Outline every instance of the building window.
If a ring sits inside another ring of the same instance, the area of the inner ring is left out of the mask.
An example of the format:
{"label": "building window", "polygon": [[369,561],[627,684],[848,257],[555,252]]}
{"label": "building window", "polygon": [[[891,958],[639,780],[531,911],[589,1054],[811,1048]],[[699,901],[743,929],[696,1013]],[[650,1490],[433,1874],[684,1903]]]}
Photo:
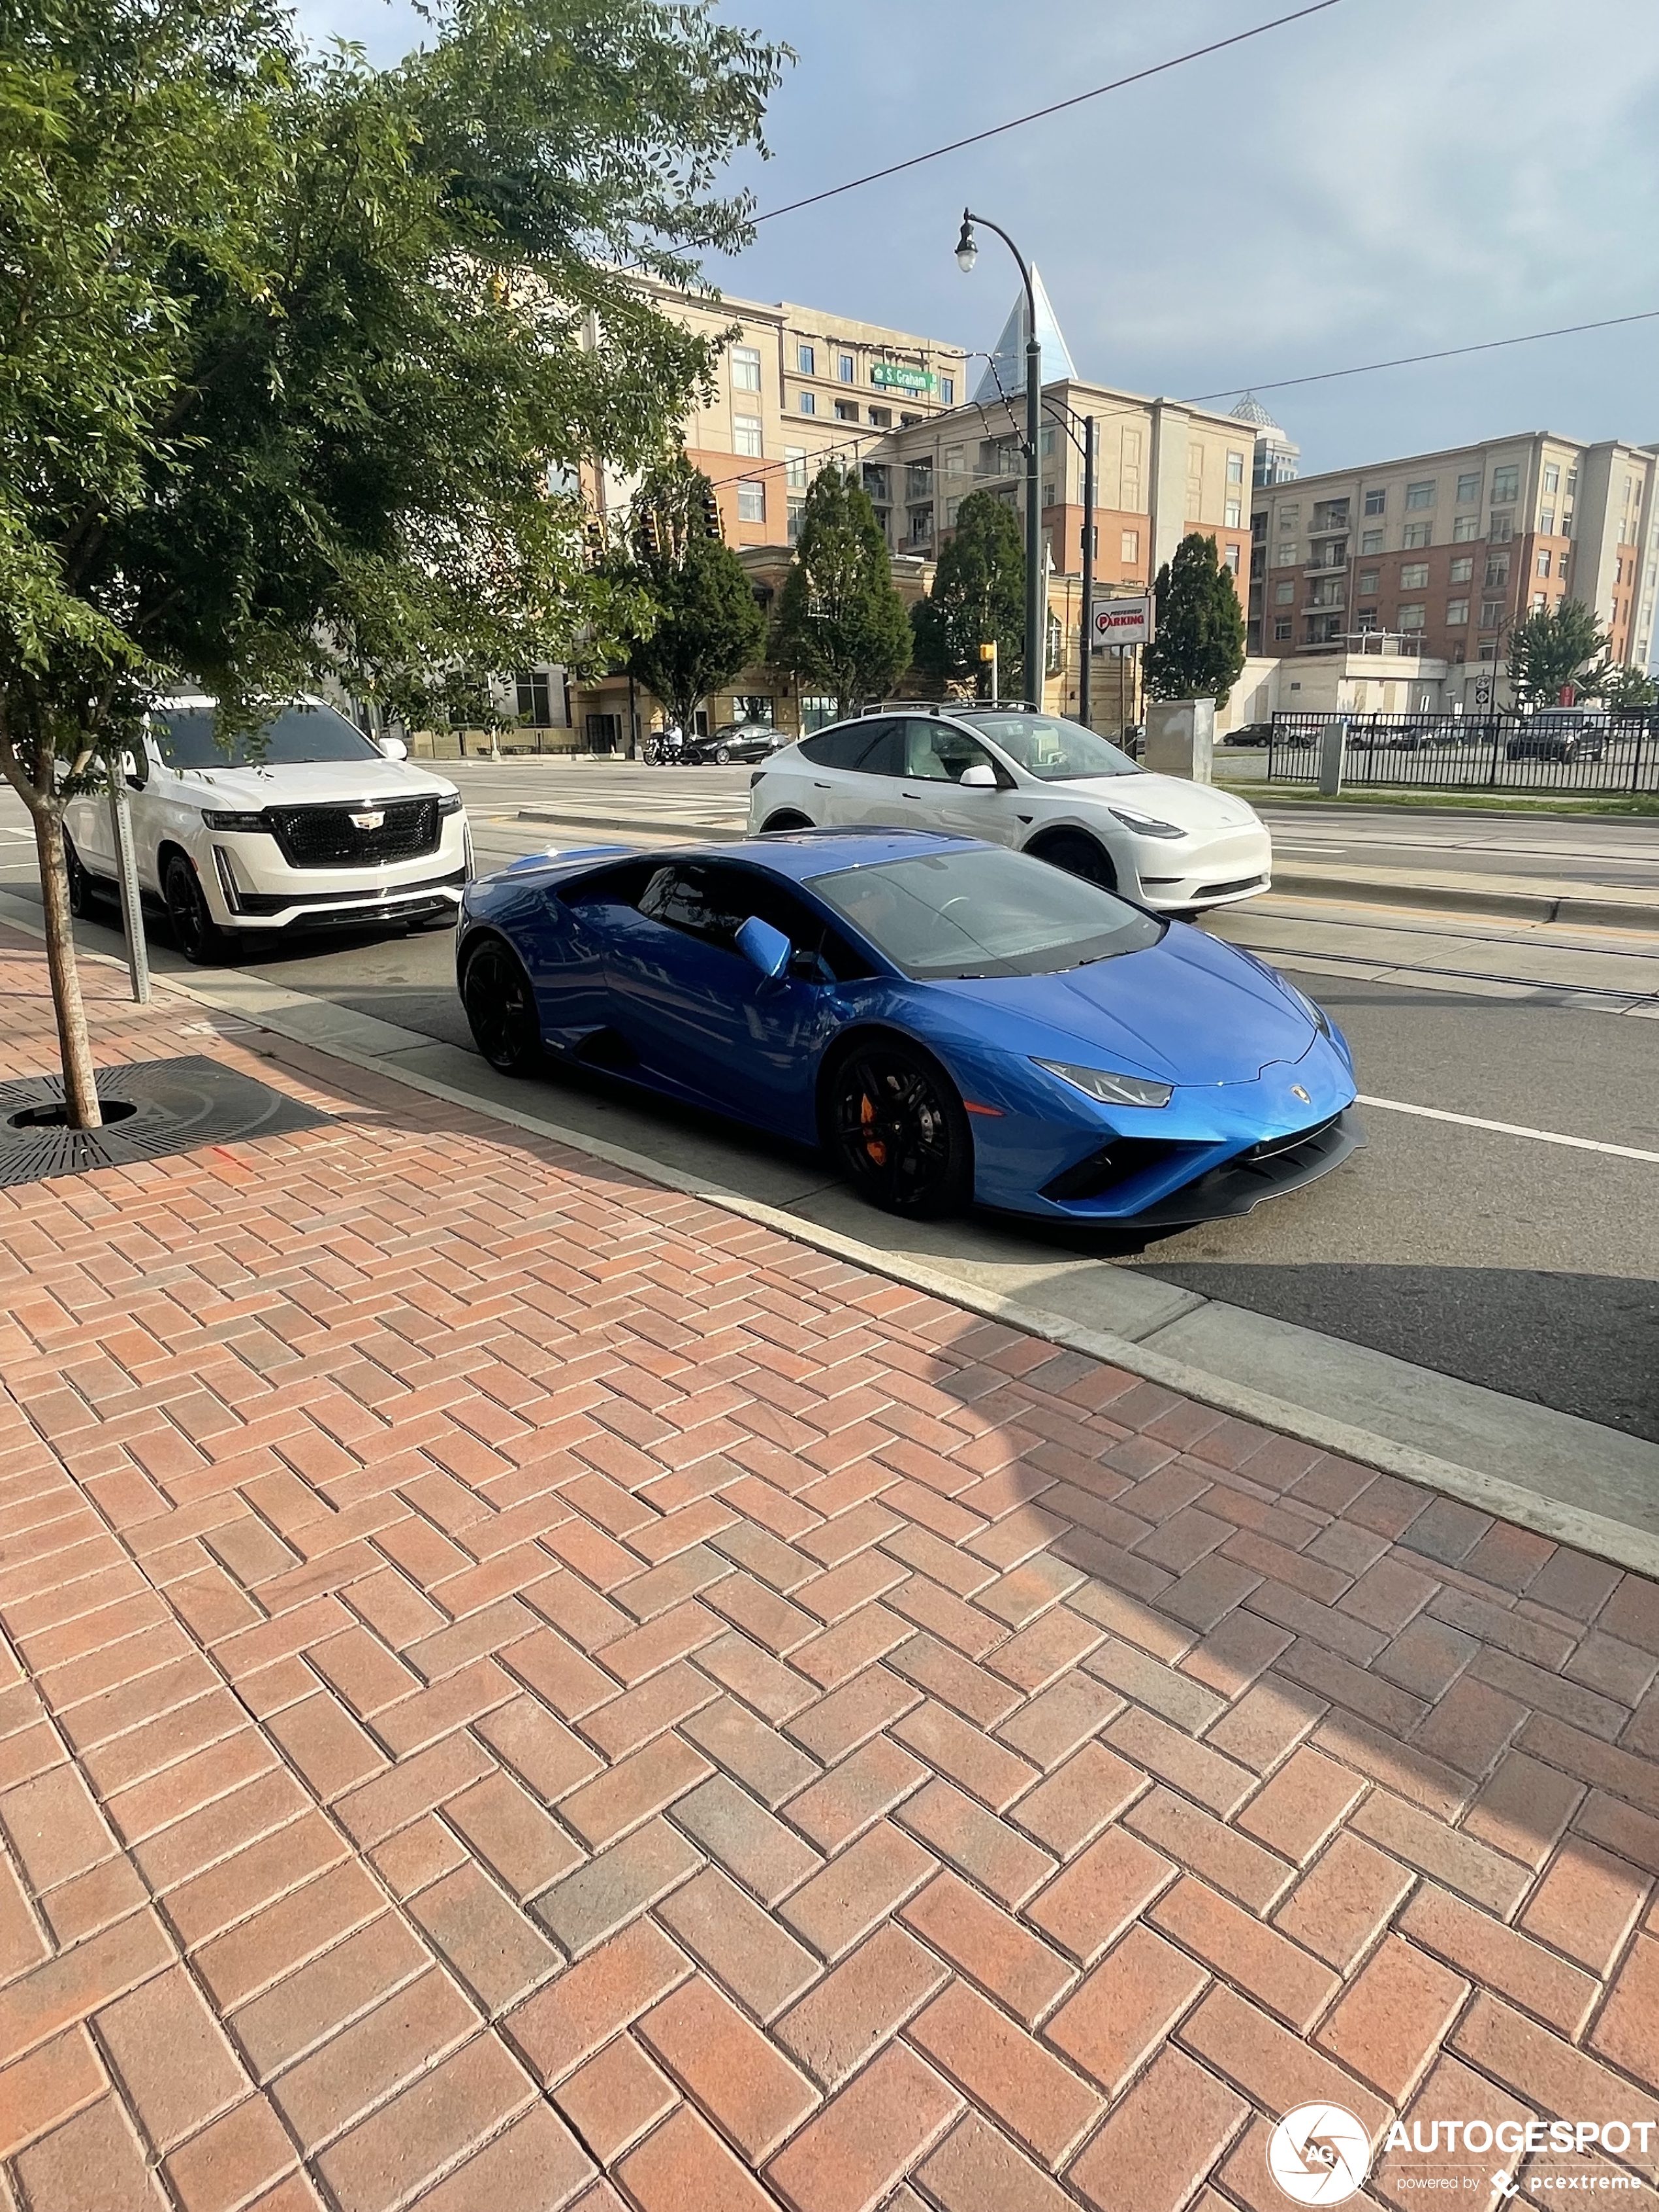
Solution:
{"label": "building window", "polygon": [[1040,434],[1041,454],[1045,458],[1051,456],[1054,450],[1056,434],[1055,426],[1048,425],[1042,428]]}
{"label": "building window", "polygon": [[1547,495],[1553,496],[1559,492],[1560,484],[1560,469],[1559,464],[1552,462],[1544,465],[1542,488]]}
{"label": "building window", "polygon": [[1546,611],[1548,604],[1548,594],[1542,592],[1535,592],[1532,598],[1532,609],[1534,613],[1540,613]]}
{"label": "building window", "polygon": [[946,528],[953,528],[957,522],[960,502],[960,497],[950,497],[945,500],[944,522]]}
{"label": "building window", "polygon": [[739,483],[738,489],[738,520],[741,522],[763,523],[766,520],[765,486],[763,481],[744,481]]}
{"label": "building window", "polygon": [[1285,618],[1275,619],[1274,627],[1274,637],[1276,641],[1287,641],[1291,640],[1293,635],[1293,620]]}
{"label": "building window", "polygon": [[1377,609],[1374,606],[1358,608],[1356,611],[1356,627],[1362,633],[1374,633],[1377,627]]}
{"label": "building window", "polygon": [[797,447],[785,446],[785,481],[787,490],[805,492],[808,483],[806,449]]}
{"label": "building window", "polygon": [[878,463],[864,463],[861,469],[861,484],[867,496],[877,505],[885,504],[891,497],[890,465]]}
{"label": "building window", "polygon": [[1311,527],[1315,532],[1321,532],[1348,528],[1350,501],[1346,497],[1316,501],[1313,508]]}
{"label": "building window", "polygon": [[1404,525],[1402,533],[1402,546],[1408,550],[1425,548],[1431,543],[1431,524],[1425,522],[1413,522]]}
{"label": "building window", "polygon": [[1299,506],[1294,504],[1280,507],[1279,514],[1279,532],[1281,537],[1293,534],[1297,528],[1299,517]]}
{"label": "building window", "polygon": [[855,381],[855,366],[854,356],[849,353],[842,352],[837,356],[837,380],[846,384]]}
{"label": "building window", "polygon": [[1556,514],[1553,507],[1547,506],[1540,510],[1539,526],[1540,533],[1546,535],[1553,535],[1555,532]]}
{"label": "building window", "polygon": [[1362,595],[1374,594],[1378,590],[1379,573],[1376,569],[1360,571],[1357,581],[1357,588]]}
{"label": "building window", "polygon": [[1273,565],[1280,567],[1298,565],[1298,549],[1294,542],[1282,544],[1278,546],[1273,556]]}
{"label": "building window", "polygon": [[1231,528],[1242,527],[1242,501],[1237,498],[1229,497],[1224,503],[1224,526]]}
{"label": "building window", "polygon": [[1429,580],[1428,563],[1409,563],[1402,566],[1400,574],[1400,586],[1402,590],[1416,590],[1426,588]]}
{"label": "building window", "polygon": [[1056,487],[1053,482],[1044,482],[1042,486],[1041,494],[1041,505],[1045,510],[1056,505]]}
{"label": "building window", "polygon": [[1518,500],[1519,483],[1519,465],[1509,465],[1493,469],[1491,500],[1493,505],[1512,504]]}
{"label": "building window", "polygon": [[1480,504],[1482,480],[1481,471],[1477,471],[1459,474],[1456,483],[1456,502],[1460,505]]}
{"label": "building window", "polygon": [[913,507],[908,510],[908,542],[912,546],[930,544],[933,537],[933,507],[929,505]]}
{"label": "building window", "polygon": [[1469,603],[1466,598],[1448,602],[1445,617],[1446,626],[1449,628],[1466,627],[1468,622]]}
{"label": "building window", "polygon": [[1138,530],[1123,530],[1121,534],[1121,562],[1127,564],[1138,563],[1139,556],[1139,535]]}
{"label": "building window", "polygon": [[931,457],[910,462],[907,466],[906,476],[907,499],[915,501],[931,496],[933,489],[933,464]]}
{"label": "building window", "polygon": [[1364,514],[1370,516],[1382,515],[1386,511],[1386,489],[1366,490],[1364,500]]}
{"label": "building window", "polygon": [[1275,604],[1282,605],[1293,605],[1297,590],[1294,582],[1286,580],[1275,586]]}
{"label": "building window", "polygon": [[805,342],[799,342],[797,348],[797,365],[799,374],[809,376],[816,375],[816,349],[814,345]]}
{"label": "building window", "polygon": [[731,355],[732,387],[738,391],[758,392],[761,388],[761,356],[758,349],[745,347],[733,347]]}
{"label": "building window", "polygon": [[892,412],[890,407],[871,404],[868,410],[868,420],[872,426],[883,428],[890,428],[892,423]]}
{"label": "building window", "polygon": [[965,447],[962,443],[945,445],[943,449],[942,464],[944,473],[950,476],[959,476],[965,472]]}
{"label": "building window", "polygon": [[793,545],[798,541],[804,510],[804,500],[791,498],[787,501],[787,542]]}
{"label": "building window", "polygon": [[736,453],[744,457],[758,458],[763,453],[761,418],[747,416],[733,416],[733,449]]}
{"label": "building window", "polygon": [[1360,537],[1359,550],[1364,555],[1379,555],[1384,549],[1384,532],[1381,528],[1362,531]]}
{"label": "building window", "polygon": [[1508,513],[1501,514],[1494,512],[1489,516],[1488,540],[1494,543],[1507,543],[1514,535],[1513,516]]}
{"label": "building window", "polygon": [[798,401],[799,411],[803,415],[809,416],[816,414],[816,392],[803,389],[798,394]]}
{"label": "building window", "polygon": [[1479,538],[1479,515],[1458,515],[1454,520],[1452,537],[1454,543],[1468,543]]}
{"label": "building window", "polygon": [[1405,494],[1405,506],[1408,508],[1425,508],[1435,505],[1436,484],[1434,480],[1421,480],[1407,483]]}
{"label": "building window", "polygon": [[520,720],[538,727],[550,727],[552,719],[549,675],[544,670],[522,672],[516,678],[517,711]]}
{"label": "building window", "polygon": [[1550,549],[1545,548],[1539,550],[1536,558],[1536,574],[1541,578],[1548,578],[1552,572],[1552,552]]}
{"label": "building window", "polygon": [[1569,468],[1565,486],[1565,496],[1569,502],[1572,501],[1576,496],[1577,486],[1578,468],[1575,465]]}
{"label": "building window", "polygon": [[1488,558],[1486,563],[1484,581],[1486,589],[1490,590],[1506,585],[1510,572],[1510,556],[1504,554]]}
{"label": "building window", "polygon": [[954,404],[954,377],[944,376],[940,380],[940,393],[942,404],[948,407]]}
{"label": "building window", "polygon": [[1223,554],[1223,564],[1229,573],[1237,577],[1239,573],[1241,551],[1240,546],[1235,542],[1225,546]]}
{"label": "building window", "polygon": [[1420,604],[1401,605],[1398,612],[1397,627],[1401,632],[1421,630],[1425,625],[1425,607]]}
{"label": "building window", "polygon": [[1504,602],[1500,600],[1488,600],[1482,603],[1480,613],[1480,628],[1488,629],[1499,628],[1504,620],[1505,610]]}
{"label": "building window", "polygon": [[1474,563],[1473,556],[1464,556],[1454,559],[1449,565],[1449,581],[1454,585],[1468,583],[1472,580]]}
{"label": "building window", "polygon": [[1229,484],[1242,485],[1243,482],[1243,470],[1244,458],[1242,453],[1229,451],[1226,457],[1226,480]]}
{"label": "building window", "polygon": [[834,410],[836,419],[844,422],[856,422],[860,418],[860,406],[856,402],[838,398],[834,402]]}

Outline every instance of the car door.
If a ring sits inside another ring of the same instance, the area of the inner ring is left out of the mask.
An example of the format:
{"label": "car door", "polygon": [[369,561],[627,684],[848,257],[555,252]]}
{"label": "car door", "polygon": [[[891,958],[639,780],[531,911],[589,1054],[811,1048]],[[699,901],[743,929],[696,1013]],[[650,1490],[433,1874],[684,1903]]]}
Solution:
{"label": "car door", "polygon": [[[959,726],[942,718],[910,716],[900,724],[903,770],[899,778],[900,820],[909,826],[935,828],[1009,845],[1017,843],[1020,827],[1015,804],[1017,790],[1009,771],[975,738]],[[989,769],[996,781],[990,787],[963,787],[960,779],[967,769],[977,767]]]}
{"label": "car door", "polygon": [[[724,863],[677,860],[658,868],[635,910],[611,917],[608,961],[614,1024],[647,1074],[668,1089],[805,1139],[815,1135],[814,1082],[817,1056],[833,1019],[827,1005],[833,988],[817,959],[826,927],[801,902],[763,872]],[[790,973],[768,980],[736,948],[737,932],[753,915],[788,933],[799,956]]]}
{"label": "car door", "polygon": [[870,720],[850,724],[835,732],[834,764],[816,764],[812,775],[813,819],[822,824],[842,827],[896,823],[900,817],[897,779],[903,765],[899,720],[873,716]]}

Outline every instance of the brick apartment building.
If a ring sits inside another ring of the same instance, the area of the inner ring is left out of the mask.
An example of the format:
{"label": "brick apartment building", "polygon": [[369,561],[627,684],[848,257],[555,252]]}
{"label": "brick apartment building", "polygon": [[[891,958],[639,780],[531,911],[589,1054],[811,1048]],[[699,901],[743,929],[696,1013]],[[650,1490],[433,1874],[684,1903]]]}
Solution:
{"label": "brick apartment building", "polygon": [[1610,635],[1614,659],[1645,668],[1653,645],[1656,581],[1659,575],[1659,447],[1613,441],[1591,444],[1537,430],[1440,452],[1261,486],[1253,499],[1249,628],[1250,653],[1271,659],[1363,649],[1372,638],[1398,654],[1444,665],[1435,678],[1443,703],[1472,704],[1482,684],[1504,684],[1505,639],[1516,623],[1572,597],[1591,607]]}

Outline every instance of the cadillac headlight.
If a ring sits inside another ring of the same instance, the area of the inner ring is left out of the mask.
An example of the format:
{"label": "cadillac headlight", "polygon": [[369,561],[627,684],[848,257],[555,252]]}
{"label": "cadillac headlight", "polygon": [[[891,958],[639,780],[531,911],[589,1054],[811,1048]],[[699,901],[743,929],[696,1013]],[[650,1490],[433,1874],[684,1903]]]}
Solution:
{"label": "cadillac headlight", "polygon": [[1033,1063],[1100,1103],[1148,1108],[1166,1107],[1173,1094],[1173,1085],[1128,1074],[1037,1059]]}

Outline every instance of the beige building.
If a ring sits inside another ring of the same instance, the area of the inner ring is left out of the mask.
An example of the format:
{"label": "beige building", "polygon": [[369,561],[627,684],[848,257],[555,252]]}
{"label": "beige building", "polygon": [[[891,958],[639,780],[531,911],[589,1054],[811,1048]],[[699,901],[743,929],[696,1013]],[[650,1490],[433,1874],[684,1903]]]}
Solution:
{"label": "beige building", "polygon": [[1505,640],[1516,623],[1570,597],[1588,604],[1609,633],[1614,659],[1645,668],[1652,648],[1659,547],[1659,447],[1613,441],[1589,444],[1541,430],[1261,488],[1253,501],[1249,631],[1251,654],[1273,659],[1339,654],[1354,662],[1339,704],[1383,709],[1382,679],[1364,672],[1368,656],[1422,660],[1422,679],[1413,684],[1390,674],[1389,690],[1413,707],[1432,682],[1437,706],[1506,703]]}
{"label": "beige building", "polygon": [[[724,529],[769,606],[783,579],[806,485],[830,459],[856,467],[889,538],[896,587],[908,601],[923,594],[963,498],[976,489],[994,492],[1024,524],[1023,353],[1006,345],[969,398],[965,350],[950,343],[793,305],[691,299],[653,287],[659,305],[713,336],[737,330],[720,356],[716,392],[685,424],[688,456],[716,485]],[[1101,594],[1144,590],[1189,528],[1215,535],[1222,558],[1245,591],[1255,429],[1231,415],[1118,391],[1078,379],[1043,296],[1041,331],[1046,369],[1041,453],[1044,546],[1051,583],[1047,704],[1072,712],[1079,704],[1082,621],[1083,461],[1079,442],[1086,416],[1097,424],[1096,580]],[[706,709],[711,728],[728,720],[762,720],[794,734],[829,717],[834,703],[799,691],[780,671],[749,670]],[[579,692],[568,741],[604,750],[626,745],[629,726],[648,727],[655,707],[615,675]],[[1094,665],[1094,721],[1115,732],[1138,714],[1136,663],[1098,657]],[[633,487],[619,481],[595,489],[606,508],[623,513]]]}

